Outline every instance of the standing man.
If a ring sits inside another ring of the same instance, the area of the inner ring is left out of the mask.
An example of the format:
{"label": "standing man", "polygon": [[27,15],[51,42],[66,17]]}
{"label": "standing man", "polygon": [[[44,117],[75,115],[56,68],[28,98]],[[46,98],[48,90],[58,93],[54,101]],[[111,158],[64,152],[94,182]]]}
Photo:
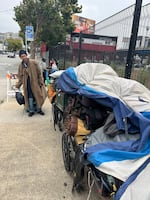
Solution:
{"label": "standing man", "polygon": [[18,89],[23,85],[24,96],[25,100],[25,107],[28,112],[29,110],[29,112],[28,116],[30,117],[34,115],[35,111],[39,114],[42,115],[44,115],[44,113],[41,108],[46,98],[46,90],[44,85],[43,80],[42,74],[39,66],[37,62],[37,61],[30,59],[27,56],[27,54],[25,50],[20,50],[19,53],[19,57],[20,57],[22,61],[19,66],[18,71],[18,81],[16,84],[16,88],[18,88]]}

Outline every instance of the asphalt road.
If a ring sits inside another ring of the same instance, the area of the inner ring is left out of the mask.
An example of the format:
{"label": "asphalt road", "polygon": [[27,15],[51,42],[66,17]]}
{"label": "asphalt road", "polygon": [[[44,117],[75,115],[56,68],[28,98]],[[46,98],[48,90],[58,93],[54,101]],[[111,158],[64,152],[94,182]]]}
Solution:
{"label": "asphalt road", "polygon": [[94,187],[89,198],[88,197],[88,190],[80,194],[76,193],[72,194],[72,189],[73,179],[65,170],[62,157],[61,140],[62,133],[58,131],[54,131],[53,124],[51,120],[51,105],[48,98],[46,100],[43,106],[44,116],[36,114],[32,117],[28,117],[27,113],[24,110],[23,106],[18,105],[13,97],[10,97],[8,103],[6,100],[6,76],[7,70],[16,74],[20,58],[9,58],[5,55],[0,55],[0,97],[1,101],[0,108],[0,199],[3,200],[75,200],[95,200],[102,199],[97,196],[97,194]]}
{"label": "asphalt road", "polygon": [[8,58],[7,55],[1,55],[0,53],[0,101],[5,101],[7,96],[7,81],[6,77],[8,70],[11,73],[16,73],[18,69],[19,61],[20,63],[20,59],[17,55],[16,58]]}

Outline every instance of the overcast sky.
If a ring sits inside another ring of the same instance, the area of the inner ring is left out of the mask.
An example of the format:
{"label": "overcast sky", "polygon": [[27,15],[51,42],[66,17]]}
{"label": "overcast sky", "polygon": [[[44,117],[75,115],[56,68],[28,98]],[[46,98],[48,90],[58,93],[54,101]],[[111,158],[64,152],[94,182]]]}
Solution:
{"label": "overcast sky", "polygon": [[[78,0],[80,6],[81,4],[82,6],[82,13],[77,15],[95,20],[96,22],[97,23],[106,18],[124,9],[133,4],[135,4],[136,0]],[[13,7],[17,5],[22,1],[20,0],[4,0],[0,5],[0,32],[17,32],[19,31],[19,27],[18,25],[13,19],[14,16]],[[143,0],[143,5],[150,3],[150,0]]]}

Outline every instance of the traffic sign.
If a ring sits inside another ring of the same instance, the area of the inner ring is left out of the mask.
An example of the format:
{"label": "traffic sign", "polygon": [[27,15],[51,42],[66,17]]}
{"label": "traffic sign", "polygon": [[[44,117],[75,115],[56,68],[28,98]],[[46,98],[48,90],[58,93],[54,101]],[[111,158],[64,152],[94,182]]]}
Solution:
{"label": "traffic sign", "polygon": [[33,26],[26,26],[26,41],[34,41],[34,33]]}

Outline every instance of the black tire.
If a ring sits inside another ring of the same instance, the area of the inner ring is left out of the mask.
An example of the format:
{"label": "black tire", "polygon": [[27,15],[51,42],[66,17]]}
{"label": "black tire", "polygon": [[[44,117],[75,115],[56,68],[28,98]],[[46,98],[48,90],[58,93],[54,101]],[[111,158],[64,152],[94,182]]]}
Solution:
{"label": "black tire", "polygon": [[54,126],[57,125],[59,129],[60,132],[61,130],[61,133],[64,129],[63,124],[63,112],[59,109],[55,103],[52,103],[52,113],[54,124]]}
{"label": "black tire", "polygon": [[66,171],[70,173],[71,174],[74,170],[74,157],[75,153],[73,149],[71,138],[71,136],[70,136],[65,133],[62,136],[62,152],[64,164]]}
{"label": "black tire", "polygon": [[70,154],[69,146],[68,141],[68,136],[65,132],[62,136],[62,152],[64,164],[65,168],[67,172],[70,172],[71,167],[70,164],[71,161]]}
{"label": "black tire", "polygon": [[59,131],[61,131],[61,133],[64,129],[63,124],[63,112],[59,110],[57,115],[58,119],[58,123]]}

